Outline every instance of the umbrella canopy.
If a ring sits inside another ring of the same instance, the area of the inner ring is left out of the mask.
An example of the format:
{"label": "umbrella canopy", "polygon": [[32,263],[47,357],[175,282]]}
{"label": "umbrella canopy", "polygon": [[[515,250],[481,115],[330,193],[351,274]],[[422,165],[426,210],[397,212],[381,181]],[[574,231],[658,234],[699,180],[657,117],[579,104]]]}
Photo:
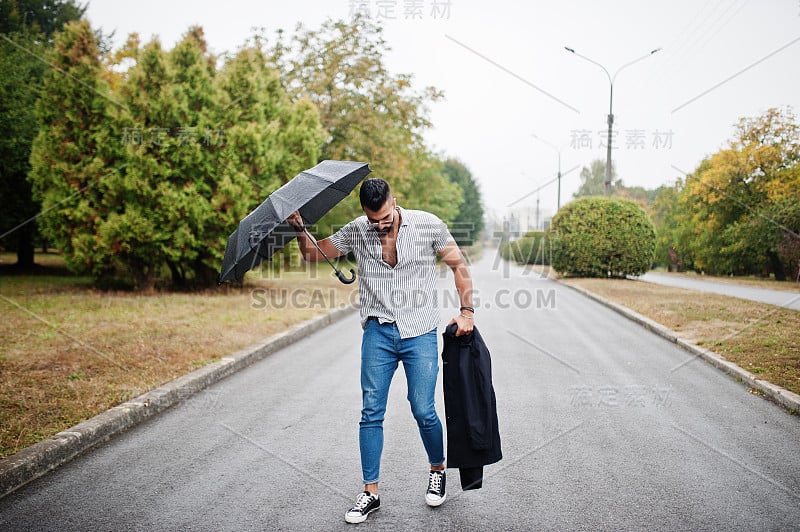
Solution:
{"label": "umbrella canopy", "polygon": [[246,272],[261,263],[262,259],[268,259],[296,236],[296,230],[285,221],[293,212],[299,211],[305,223],[313,224],[350,193],[370,172],[368,164],[361,162],[326,160],[314,167],[302,172],[270,195],[267,199],[240,222],[238,227],[229,237],[218,283],[230,280],[241,280]]}

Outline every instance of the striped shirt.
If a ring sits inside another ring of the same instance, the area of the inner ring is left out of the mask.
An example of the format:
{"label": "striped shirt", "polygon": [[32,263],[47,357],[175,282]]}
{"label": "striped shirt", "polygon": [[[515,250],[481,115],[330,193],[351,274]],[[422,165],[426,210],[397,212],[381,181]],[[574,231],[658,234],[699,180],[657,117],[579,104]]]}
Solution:
{"label": "striped shirt", "polygon": [[382,323],[395,322],[402,339],[425,334],[438,326],[440,320],[435,288],[436,282],[436,254],[450,242],[454,241],[445,223],[433,214],[416,210],[400,209],[401,222],[396,236],[397,264],[393,267],[383,260],[381,242],[378,232],[370,226],[366,215],[354,220],[329,237],[332,244],[344,254],[354,252],[358,267],[361,324],[363,328],[370,317],[376,318]]}

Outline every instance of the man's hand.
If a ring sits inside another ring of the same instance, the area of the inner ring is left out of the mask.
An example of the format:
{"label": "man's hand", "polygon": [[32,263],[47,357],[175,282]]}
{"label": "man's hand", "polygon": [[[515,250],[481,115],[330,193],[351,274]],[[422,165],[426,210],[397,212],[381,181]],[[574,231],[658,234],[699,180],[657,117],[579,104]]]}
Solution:
{"label": "man's hand", "polygon": [[286,220],[291,226],[295,228],[295,230],[299,232],[303,232],[304,224],[301,216],[299,212],[300,211],[296,211],[290,215]]}
{"label": "man's hand", "polygon": [[457,323],[457,330],[455,336],[467,335],[472,333],[474,326],[474,322],[472,316],[466,312],[462,312],[450,321],[450,324]]}
{"label": "man's hand", "polygon": [[326,259],[332,259],[341,256],[342,252],[332,244],[329,238],[318,241],[310,234],[305,232],[305,224],[298,210],[289,216],[285,221],[298,232],[297,237],[298,245],[302,256],[306,261],[313,262],[318,262]]}

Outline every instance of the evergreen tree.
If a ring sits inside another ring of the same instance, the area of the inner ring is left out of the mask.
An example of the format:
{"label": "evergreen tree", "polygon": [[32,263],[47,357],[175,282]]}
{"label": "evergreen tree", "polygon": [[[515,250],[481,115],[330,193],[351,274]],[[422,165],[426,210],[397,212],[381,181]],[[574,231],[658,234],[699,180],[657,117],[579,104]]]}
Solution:
{"label": "evergreen tree", "polygon": [[484,227],[484,212],[481,202],[481,197],[479,188],[468,168],[460,160],[449,158],[443,162],[443,172],[446,177],[461,188],[463,193],[463,202],[459,207],[458,214],[454,217],[452,225],[454,236],[460,245],[468,246],[473,244],[478,238]]}
{"label": "evergreen tree", "polygon": [[[59,41],[56,59],[67,80],[48,77],[47,98],[41,101],[43,128],[37,140],[32,178],[38,194],[54,207],[42,224],[64,250],[69,267],[98,276],[128,276],[139,290],[150,291],[167,270],[175,287],[213,285],[228,238],[240,219],[287,179],[316,162],[323,137],[316,110],[307,100],[292,101],[259,50],[244,49],[217,71],[217,59],[208,53],[201,28],[191,28],[172,50],[164,50],[156,39],[141,48],[133,36],[119,55],[134,63],[125,73],[110,75],[103,67],[88,24],[69,26]],[[119,89],[112,94],[105,79]]]}
{"label": "evergreen tree", "polygon": [[[589,196],[601,196],[605,195],[605,178],[606,161],[599,159],[592,161],[590,167],[583,167],[580,173],[581,184],[579,188],[573,195],[574,198]],[[611,186],[612,194],[621,184],[616,174],[616,170],[612,161],[611,178]]]}
{"label": "evergreen tree", "polygon": [[82,17],[86,8],[78,5],[74,0],[0,0],[0,34],[10,34],[31,31],[42,34],[49,41],[55,32],[60,31],[64,24]]}
{"label": "evergreen tree", "polygon": [[108,214],[102,200],[104,188],[108,186],[108,178],[118,171],[117,143],[109,126],[112,121],[112,108],[120,105],[113,98],[101,78],[100,52],[94,34],[86,21],[68,23],[56,37],[51,69],[45,73],[43,88],[37,107],[41,127],[33,143],[29,178],[35,199],[41,202],[43,214],[39,219],[39,227],[44,237],[63,252],[67,265],[74,269],[98,274],[109,268],[109,261],[98,256],[96,233],[99,224]]}
{"label": "evergreen tree", "polygon": [[0,246],[17,251],[17,266],[21,268],[33,267],[36,224],[29,221],[40,209],[38,202],[34,201],[30,184],[27,180],[32,144],[39,127],[35,109],[47,65],[40,58],[48,54],[53,33],[61,28],[65,22],[80,18],[84,10],[72,1],[36,0],[0,0],[0,128],[3,132],[0,142],[0,204],[4,205],[0,213],[0,235],[8,234],[0,240]]}

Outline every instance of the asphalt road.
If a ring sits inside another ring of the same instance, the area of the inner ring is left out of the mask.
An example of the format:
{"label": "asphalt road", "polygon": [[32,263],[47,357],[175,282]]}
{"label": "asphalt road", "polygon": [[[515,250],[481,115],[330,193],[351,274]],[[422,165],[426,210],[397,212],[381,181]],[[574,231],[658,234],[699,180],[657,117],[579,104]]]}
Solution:
{"label": "asphalt road", "polygon": [[[703,362],[604,307],[556,283],[488,256],[473,267],[478,298],[476,322],[491,350],[505,459],[487,468],[483,490],[461,492],[456,470],[448,475],[449,500],[437,510],[425,506],[426,458],[406,401],[403,375],[394,379],[386,423],[382,481],[382,508],[363,525],[346,525],[342,516],[360,489],[357,429],[360,405],[358,372],[360,333],[356,314],[275,354],[27,486],[0,501],[0,530],[348,530],[356,526],[363,530],[784,530],[800,528],[800,417],[789,414]],[[441,296],[451,314],[453,297]],[[442,282],[451,291],[451,277]]]}
{"label": "asphalt road", "polygon": [[778,290],[767,289],[699,279],[692,279],[677,275],[663,274],[649,272],[637,278],[644,281],[669,286],[719,294],[780,306],[800,311],[800,293],[796,293]]}

